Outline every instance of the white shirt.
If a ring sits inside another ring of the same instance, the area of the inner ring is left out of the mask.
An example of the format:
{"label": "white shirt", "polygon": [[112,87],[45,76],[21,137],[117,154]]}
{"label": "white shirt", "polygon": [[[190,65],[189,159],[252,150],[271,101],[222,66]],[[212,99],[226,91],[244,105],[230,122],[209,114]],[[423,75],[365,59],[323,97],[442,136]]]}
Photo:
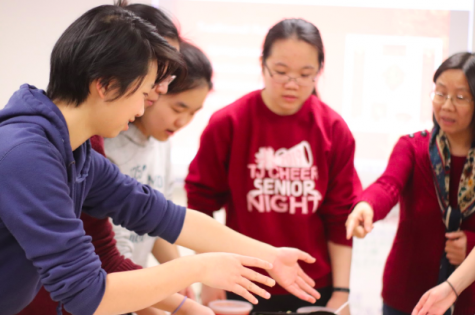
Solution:
{"label": "white shirt", "polygon": [[[171,168],[171,150],[170,141],[161,142],[151,137],[145,137],[139,129],[134,124],[129,124],[129,129],[120,133],[117,137],[109,139],[105,139],[105,149],[106,155],[114,164],[118,166],[121,172],[135,179],[143,184],[148,185],[164,194],[165,198],[171,199],[173,188],[173,180]],[[120,226],[114,225],[115,238],[117,242],[117,247],[121,254],[130,259],[135,263],[147,268],[148,255],[151,253],[156,238],[148,235],[139,235]]]}

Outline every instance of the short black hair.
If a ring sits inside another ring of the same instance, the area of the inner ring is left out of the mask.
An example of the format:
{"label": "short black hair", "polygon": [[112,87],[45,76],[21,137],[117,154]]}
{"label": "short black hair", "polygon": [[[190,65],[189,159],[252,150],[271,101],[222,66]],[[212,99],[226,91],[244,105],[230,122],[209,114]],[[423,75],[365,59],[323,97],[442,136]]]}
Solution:
{"label": "short black hair", "polygon": [[[213,70],[210,61],[202,51],[197,47],[188,42],[182,41],[180,44],[180,51],[186,64],[187,70],[187,76],[180,82],[173,81],[170,85],[168,90],[168,94],[176,94],[202,86],[207,86],[210,91],[213,86],[211,79],[212,79]],[[177,75],[179,75],[181,70],[177,70]]]}
{"label": "short black hair", "polygon": [[157,82],[181,69],[186,73],[184,62],[179,53],[162,37],[157,33],[156,28],[131,12],[120,7],[111,5],[103,5],[92,9],[85,13],[69,26],[56,43],[51,54],[51,63],[50,78],[47,90],[47,96],[53,100],[60,100],[78,106],[86,100],[89,94],[90,83],[95,80],[99,80],[100,84],[116,92],[114,99],[121,97],[128,91],[132,84],[136,84],[131,93],[135,92],[148,72],[151,63],[156,62],[158,66]]}
{"label": "short black hair", "polygon": [[157,28],[158,33],[162,36],[174,40],[179,41],[179,33],[177,28],[173,22],[170,18],[164,11],[149,5],[141,4],[128,4],[128,1],[124,0],[117,0],[114,4],[130,11],[143,19],[147,21]]}

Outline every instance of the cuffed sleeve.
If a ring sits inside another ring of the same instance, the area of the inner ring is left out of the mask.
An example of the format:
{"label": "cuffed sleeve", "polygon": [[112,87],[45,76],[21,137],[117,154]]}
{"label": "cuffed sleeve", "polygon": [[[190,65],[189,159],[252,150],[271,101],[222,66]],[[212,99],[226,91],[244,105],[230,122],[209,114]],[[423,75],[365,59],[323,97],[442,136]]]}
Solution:
{"label": "cuffed sleeve", "polygon": [[392,152],[385,172],[377,180],[361,193],[356,200],[355,205],[360,202],[365,201],[369,203],[372,207],[374,212],[374,222],[385,218],[392,208],[396,205],[409,177],[413,171],[415,155],[414,149],[407,137],[401,137],[395,146]]}

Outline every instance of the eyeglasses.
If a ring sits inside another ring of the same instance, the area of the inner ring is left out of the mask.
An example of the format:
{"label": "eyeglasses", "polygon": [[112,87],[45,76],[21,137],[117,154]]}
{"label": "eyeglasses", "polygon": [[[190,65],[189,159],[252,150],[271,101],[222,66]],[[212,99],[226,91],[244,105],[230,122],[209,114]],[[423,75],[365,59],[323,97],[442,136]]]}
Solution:
{"label": "eyeglasses", "polygon": [[155,86],[159,85],[160,86],[168,85],[175,80],[176,76],[177,75],[170,75],[163,79],[159,82],[155,84]]}
{"label": "eyeglasses", "polygon": [[462,95],[457,95],[453,96],[439,92],[435,91],[431,93],[431,98],[434,103],[439,105],[443,104],[448,100],[446,99],[450,99],[455,106],[466,106],[470,105],[473,101],[473,99]]}
{"label": "eyeglasses", "polygon": [[312,75],[302,75],[299,77],[295,78],[283,73],[275,71],[273,74],[272,72],[268,66],[264,62],[264,67],[268,70],[269,74],[273,80],[277,83],[283,83],[285,84],[293,80],[297,85],[302,86],[310,86],[314,85],[316,74]]}

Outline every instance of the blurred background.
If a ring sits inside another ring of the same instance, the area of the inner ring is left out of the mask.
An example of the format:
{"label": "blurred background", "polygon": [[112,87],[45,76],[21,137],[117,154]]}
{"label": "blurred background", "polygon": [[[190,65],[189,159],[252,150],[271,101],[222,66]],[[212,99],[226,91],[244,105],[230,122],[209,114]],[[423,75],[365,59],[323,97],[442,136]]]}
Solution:
{"label": "blurred background", "polygon": [[[313,23],[320,29],[325,47],[325,66],[317,84],[321,99],[344,117],[355,137],[357,145],[355,164],[365,188],[384,171],[392,146],[401,135],[432,127],[430,93],[433,87],[432,75],[443,60],[455,52],[474,50],[474,0],[220,0],[150,0],[129,2],[149,4],[164,9],[177,24],[183,37],[197,45],[209,56],[214,68],[214,90],[208,97],[203,110],[198,113],[192,123],[173,137],[172,159],[177,180],[174,201],[186,205],[183,180],[199,145],[199,137],[213,112],[251,91],[262,87],[261,70],[259,61],[263,40],[269,28],[283,18],[303,18]],[[0,109],[4,106],[13,92],[24,82],[43,89],[47,87],[49,71],[49,58],[53,45],[67,26],[88,9],[101,4],[111,4],[113,1],[89,0],[74,1],[70,0],[14,1],[0,0]],[[381,304],[380,294],[382,270],[397,227],[398,211],[397,206],[386,219],[376,224],[375,229],[364,241],[356,240],[354,244],[350,297],[352,314],[380,314]],[[224,213],[217,213],[217,220],[224,221]]]}

